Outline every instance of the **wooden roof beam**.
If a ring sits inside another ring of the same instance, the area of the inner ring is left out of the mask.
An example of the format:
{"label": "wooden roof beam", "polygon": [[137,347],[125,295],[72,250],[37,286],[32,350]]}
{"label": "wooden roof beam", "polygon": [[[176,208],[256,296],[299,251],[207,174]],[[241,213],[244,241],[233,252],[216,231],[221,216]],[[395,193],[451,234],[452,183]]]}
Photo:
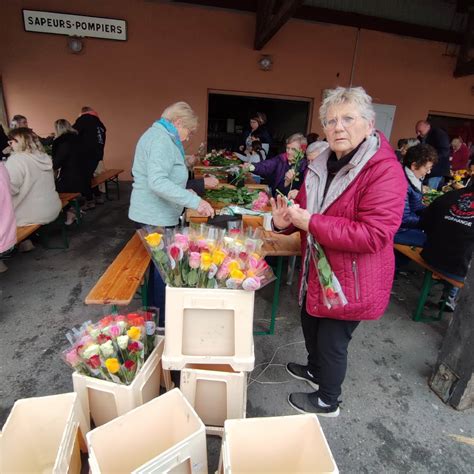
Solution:
{"label": "wooden roof beam", "polygon": [[273,12],[275,5],[275,0],[258,0],[256,28],[254,46],[254,50],[261,50],[270,40],[286,23],[290,19],[297,8],[301,6],[303,0],[288,0],[281,2],[275,12]]}

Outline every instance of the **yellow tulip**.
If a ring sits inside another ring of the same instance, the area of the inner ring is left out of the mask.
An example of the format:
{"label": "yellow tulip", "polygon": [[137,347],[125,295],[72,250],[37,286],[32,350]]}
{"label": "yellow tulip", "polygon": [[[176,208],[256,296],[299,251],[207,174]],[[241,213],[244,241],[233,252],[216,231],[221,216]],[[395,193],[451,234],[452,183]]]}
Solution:
{"label": "yellow tulip", "polygon": [[207,271],[212,263],[212,261],[211,254],[208,252],[202,252],[201,255],[201,265],[200,265],[202,270]]}
{"label": "yellow tulip", "polygon": [[140,339],[141,333],[141,329],[135,326],[132,326],[127,332],[127,334],[131,340],[136,340]]}
{"label": "yellow tulip", "polygon": [[231,279],[232,278],[237,280],[241,280],[243,279],[245,275],[244,274],[241,270],[237,269],[235,269],[230,272]]}
{"label": "yellow tulip", "polygon": [[110,358],[105,361],[105,363],[106,367],[110,373],[114,374],[118,372],[120,369],[120,365],[119,361],[115,358]]}
{"label": "yellow tulip", "polygon": [[454,177],[454,180],[457,182],[461,181],[462,177],[459,175],[457,173]]}
{"label": "yellow tulip", "polygon": [[162,240],[162,235],[158,233],[150,233],[152,234],[148,234],[145,238],[146,241],[150,247],[158,247],[160,244]]}
{"label": "yellow tulip", "polygon": [[238,261],[234,260],[230,262],[228,267],[230,272],[232,272],[234,270],[240,270],[240,265]]}
{"label": "yellow tulip", "polygon": [[214,263],[216,265],[221,265],[224,260],[226,256],[226,255],[222,250],[216,249],[212,254],[212,263]]}

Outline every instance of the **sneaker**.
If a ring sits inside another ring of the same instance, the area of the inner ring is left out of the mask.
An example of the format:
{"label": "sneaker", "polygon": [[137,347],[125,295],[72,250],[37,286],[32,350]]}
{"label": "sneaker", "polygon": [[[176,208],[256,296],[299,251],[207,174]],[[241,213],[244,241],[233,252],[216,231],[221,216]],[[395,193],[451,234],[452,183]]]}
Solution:
{"label": "sneaker", "polygon": [[303,365],[295,363],[287,363],[286,368],[287,372],[293,377],[299,380],[303,380],[308,382],[311,386],[313,388],[317,390],[319,387],[316,381],[314,376],[309,372],[307,365]]}
{"label": "sneaker", "polygon": [[0,273],[6,272],[8,269],[8,268],[2,260],[0,260]]}
{"label": "sneaker", "polygon": [[340,412],[338,404],[333,405],[326,407],[322,407],[319,403],[318,392],[308,393],[300,393],[291,393],[288,398],[288,403],[297,411],[304,414],[305,413],[316,414],[317,416],[332,417],[337,417]]}

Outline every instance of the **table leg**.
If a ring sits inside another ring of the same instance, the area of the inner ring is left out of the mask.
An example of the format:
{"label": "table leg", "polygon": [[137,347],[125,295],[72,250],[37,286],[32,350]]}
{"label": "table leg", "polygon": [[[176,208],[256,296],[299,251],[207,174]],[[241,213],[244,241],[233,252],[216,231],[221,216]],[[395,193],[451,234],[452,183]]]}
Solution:
{"label": "table leg", "polygon": [[276,276],[274,292],[272,304],[271,316],[270,325],[268,331],[258,331],[254,332],[254,335],[274,335],[275,330],[276,318],[279,305],[279,295],[281,283],[281,278],[283,262],[283,257],[278,255],[277,259]]}
{"label": "table leg", "polygon": [[413,321],[421,322],[422,321],[428,321],[433,318],[423,318],[423,312],[432,284],[432,272],[426,269],[424,276],[423,283],[418,303],[417,308],[413,316]]}

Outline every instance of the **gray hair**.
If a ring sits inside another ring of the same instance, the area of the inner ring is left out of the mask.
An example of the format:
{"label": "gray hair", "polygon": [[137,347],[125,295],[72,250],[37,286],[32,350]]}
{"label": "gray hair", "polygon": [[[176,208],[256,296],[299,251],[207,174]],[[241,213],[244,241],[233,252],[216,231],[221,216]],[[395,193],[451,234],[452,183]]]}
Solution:
{"label": "gray hair", "polygon": [[339,87],[326,91],[324,98],[319,111],[320,120],[323,126],[324,126],[327,119],[327,114],[330,107],[342,104],[350,103],[356,106],[362,118],[363,118],[369,122],[375,122],[375,111],[372,104],[372,97],[368,95],[363,87],[350,87],[352,88]]}
{"label": "gray hair", "polygon": [[297,133],[290,135],[286,140],[286,144],[297,142],[301,145],[305,145],[307,144],[307,140],[305,136],[301,133]]}
{"label": "gray hair", "polygon": [[73,128],[68,120],[64,119],[59,119],[54,122],[54,124],[56,137],[58,137],[66,133],[72,133],[77,134],[78,132]]}
{"label": "gray hair", "polygon": [[408,150],[410,148],[414,146],[416,146],[420,144],[420,141],[416,138],[411,138],[407,139],[406,149]]}
{"label": "gray hair", "polygon": [[317,152],[319,156],[319,154],[329,147],[329,143],[325,141],[317,141],[310,144],[307,149],[306,152],[307,155],[311,153]]}
{"label": "gray hair", "polygon": [[198,117],[188,103],[181,101],[173,104],[169,106],[164,110],[161,117],[171,122],[174,122],[179,119],[181,120],[183,128],[185,128],[190,131],[195,131],[198,126]]}

